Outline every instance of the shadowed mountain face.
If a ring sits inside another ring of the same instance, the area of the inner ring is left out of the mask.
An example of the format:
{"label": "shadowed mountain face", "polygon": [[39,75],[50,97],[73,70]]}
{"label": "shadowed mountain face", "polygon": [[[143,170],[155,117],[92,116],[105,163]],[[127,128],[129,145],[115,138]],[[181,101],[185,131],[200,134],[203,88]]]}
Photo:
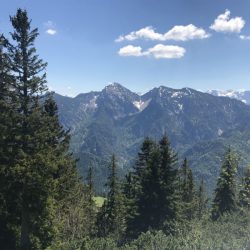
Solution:
{"label": "shadowed mountain face", "polygon": [[240,151],[244,163],[250,162],[250,129],[250,107],[240,101],[226,97],[220,97],[187,88],[177,90],[162,86],[154,89],[141,96],[125,88],[119,84],[115,83],[106,87],[100,92],[92,92],[85,94],[81,94],[74,98],[65,97],[55,94],[55,98],[58,104],[60,120],[65,127],[71,129],[72,136],[71,149],[79,159],[80,172],[84,173],[90,164],[94,166],[96,171],[96,178],[99,189],[105,181],[107,163],[114,152],[117,156],[123,173],[133,164],[138,150],[145,136],[149,136],[157,140],[166,132],[174,148],[179,154],[179,158],[188,157],[190,163],[196,177],[204,176],[211,191],[220,168],[220,159],[225,148],[230,145]]}

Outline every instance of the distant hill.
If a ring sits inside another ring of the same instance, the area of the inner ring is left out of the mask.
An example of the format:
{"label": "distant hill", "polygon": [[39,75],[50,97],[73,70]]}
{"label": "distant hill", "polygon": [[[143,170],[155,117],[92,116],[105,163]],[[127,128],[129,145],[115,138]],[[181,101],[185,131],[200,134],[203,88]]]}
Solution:
{"label": "distant hill", "polygon": [[71,149],[79,160],[78,164],[80,171],[84,174],[89,165],[94,166],[97,186],[101,191],[107,174],[107,165],[112,154],[117,154],[122,175],[132,166],[140,146],[145,136],[149,136],[157,140],[166,132],[173,146],[178,153],[180,161],[187,156],[197,179],[202,176],[206,179],[210,192],[213,188],[220,166],[220,160],[225,148],[230,145],[241,153],[243,159],[242,164],[250,163],[250,107],[239,100],[223,97],[197,91],[189,88],[173,89],[163,86],[155,88],[141,96],[116,83],[106,86],[102,91],[81,94],[73,98],[66,97],[55,94],[55,98],[59,108],[59,115],[62,123],[65,127],[71,129],[72,136]]}

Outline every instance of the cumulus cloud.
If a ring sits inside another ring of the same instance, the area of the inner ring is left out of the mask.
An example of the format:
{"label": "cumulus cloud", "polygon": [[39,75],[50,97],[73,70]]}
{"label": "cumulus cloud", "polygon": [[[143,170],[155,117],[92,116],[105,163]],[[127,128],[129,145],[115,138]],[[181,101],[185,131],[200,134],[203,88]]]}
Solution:
{"label": "cumulus cloud", "polygon": [[127,45],[129,46],[126,46],[122,48],[120,48],[120,50],[118,52],[119,55],[122,56],[140,56],[144,55],[142,53],[142,48],[139,46]]}
{"label": "cumulus cloud", "polygon": [[143,56],[152,56],[157,59],[163,58],[168,59],[180,58],[184,56],[186,51],[183,47],[171,45],[156,44],[155,46],[144,51],[142,51],[142,48],[138,46],[129,45],[122,48],[118,51],[118,54],[121,56],[134,56],[138,57]]}
{"label": "cumulus cloud", "polygon": [[204,29],[196,27],[195,25],[191,24],[184,26],[180,25],[178,26],[174,26],[172,29],[167,32],[163,34],[155,32],[154,28],[150,26],[148,26],[137,31],[134,31],[124,36],[120,36],[114,41],[119,42],[127,40],[127,41],[131,41],[139,39],[143,39],[156,41],[165,41],[169,40],[184,41],[196,39],[202,39],[207,38],[210,36]]}
{"label": "cumulus cloud", "polygon": [[241,40],[250,40],[250,36],[241,35],[239,36]]}
{"label": "cumulus cloud", "polygon": [[240,33],[245,24],[245,22],[242,17],[235,17],[230,19],[230,14],[232,13],[228,10],[226,10],[225,13],[224,13],[220,15],[215,19],[213,24],[209,28],[217,32],[232,33]]}
{"label": "cumulus cloud", "polygon": [[164,35],[164,40],[169,40],[184,41],[196,39],[204,39],[209,37],[210,35],[204,29],[196,27],[195,25],[191,24],[190,24],[186,26],[175,26],[170,30],[166,33]]}
{"label": "cumulus cloud", "polygon": [[163,58],[168,59],[179,58],[183,57],[186,51],[183,47],[172,45],[168,45],[158,44],[154,46],[154,47],[147,50],[147,53],[149,53],[149,55],[153,55],[156,59]]}
{"label": "cumulus cloud", "polygon": [[52,22],[52,21],[48,21],[44,23],[44,25],[46,29],[46,33],[50,35],[55,35],[57,32],[55,23]]}
{"label": "cumulus cloud", "polygon": [[134,31],[130,33],[127,35],[123,36],[119,36],[116,40],[116,42],[119,42],[127,40],[127,41],[131,41],[139,39],[159,40],[162,40],[162,37],[163,35],[159,33],[156,33],[153,27],[149,26],[146,27],[141,29],[137,31]]}

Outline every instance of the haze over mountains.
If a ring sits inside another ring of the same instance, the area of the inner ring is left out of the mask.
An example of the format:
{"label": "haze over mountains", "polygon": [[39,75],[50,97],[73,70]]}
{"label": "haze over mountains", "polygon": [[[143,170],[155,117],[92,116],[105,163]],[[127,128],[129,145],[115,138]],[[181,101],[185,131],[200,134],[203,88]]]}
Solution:
{"label": "haze over mountains", "polygon": [[100,190],[105,180],[106,172],[106,165],[113,153],[117,155],[121,170],[124,173],[133,165],[136,155],[144,137],[149,136],[157,140],[166,132],[173,147],[178,153],[180,161],[187,157],[196,177],[199,178],[204,177],[211,192],[220,167],[220,160],[225,148],[231,145],[239,151],[242,157],[242,165],[250,161],[250,107],[244,103],[250,103],[249,92],[238,92],[231,96],[226,91],[224,95],[236,98],[234,99],[222,96],[222,92],[214,91],[207,93],[200,92],[190,88],[174,89],[162,86],[153,89],[141,96],[129,90],[116,82],[105,87],[102,91],[80,94],[74,98],[67,97],[55,94],[55,98],[59,108],[59,115],[63,126],[71,129],[72,136],[71,149],[79,160],[78,164],[81,172],[84,174],[89,165],[93,165],[95,169],[96,181]]}

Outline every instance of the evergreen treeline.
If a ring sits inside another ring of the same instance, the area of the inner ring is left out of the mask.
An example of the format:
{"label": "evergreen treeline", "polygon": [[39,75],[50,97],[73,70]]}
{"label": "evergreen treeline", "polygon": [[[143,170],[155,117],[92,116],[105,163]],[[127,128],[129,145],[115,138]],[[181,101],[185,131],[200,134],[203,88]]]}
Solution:
{"label": "evergreen treeline", "polygon": [[1,34],[0,41],[0,237],[0,248],[4,250],[19,249],[23,250],[34,249],[151,249],[248,249],[250,245],[250,167],[243,176],[239,176],[238,165],[238,158],[231,148],[226,151],[222,162],[221,171],[213,197],[209,202],[206,192],[205,179],[195,180],[186,158],[181,165],[165,134],[158,143],[150,138],[145,138],[137,157],[134,167],[123,179],[118,178],[118,168],[115,155],[112,156],[109,168],[110,174],[107,181],[107,193],[102,206],[98,207],[94,200],[93,170],[90,166],[86,181],[81,180],[76,169],[76,163],[69,151],[70,131],[65,131],[59,123],[57,107],[52,94],[47,91],[45,70],[47,65],[38,56],[34,45],[39,31],[31,28],[31,23],[25,10],[18,9],[16,15],[9,18],[13,28],[10,39]]}

